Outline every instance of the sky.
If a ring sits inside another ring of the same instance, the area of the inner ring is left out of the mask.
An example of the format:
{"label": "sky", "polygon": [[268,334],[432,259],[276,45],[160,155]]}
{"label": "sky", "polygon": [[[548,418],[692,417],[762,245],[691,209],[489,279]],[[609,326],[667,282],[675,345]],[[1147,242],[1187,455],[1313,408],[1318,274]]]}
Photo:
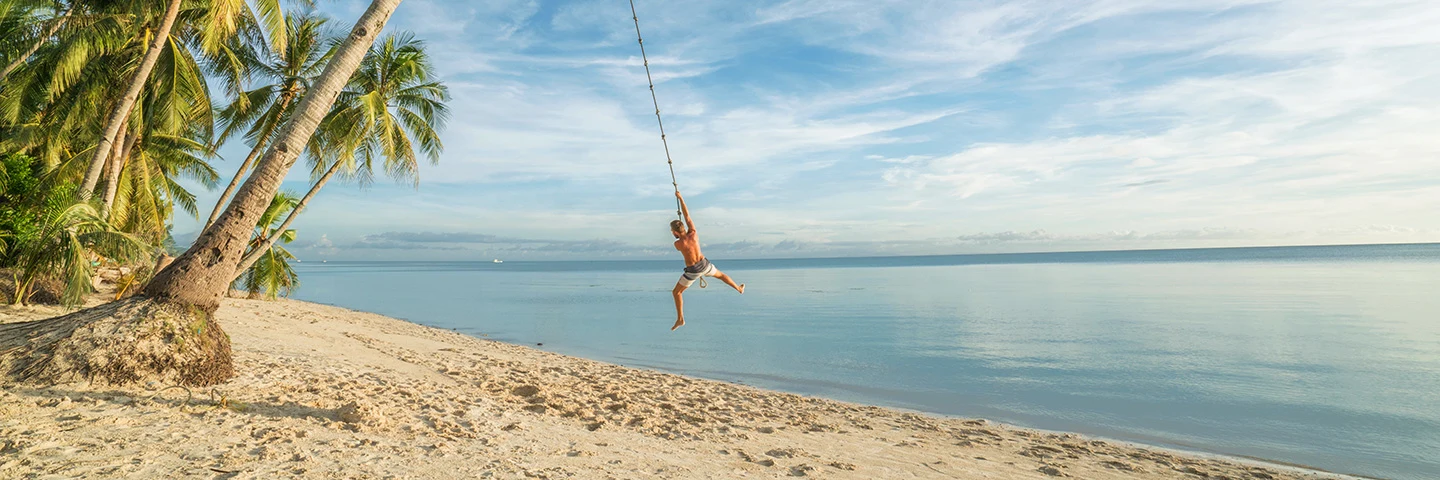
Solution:
{"label": "sky", "polygon": [[[685,193],[707,254],[713,258],[813,257],[1315,244],[1440,242],[1440,19],[1440,1],[1204,0],[923,1],[919,0],[636,0],[679,189]],[[411,31],[425,40],[452,98],[439,164],[423,166],[418,184],[381,178],[369,185],[331,183],[295,224],[300,236],[290,249],[304,260],[541,260],[675,257],[667,224],[676,214],[670,178],[627,1],[405,0],[386,29]],[[320,1],[318,9],[345,30],[369,2]],[[249,148],[233,141],[216,164],[227,180]],[[309,171],[299,165],[283,187],[303,194]],[[180,217],[176,237],[193,239],[199,222]],[[201,193],[202,214],[218,194]]]}

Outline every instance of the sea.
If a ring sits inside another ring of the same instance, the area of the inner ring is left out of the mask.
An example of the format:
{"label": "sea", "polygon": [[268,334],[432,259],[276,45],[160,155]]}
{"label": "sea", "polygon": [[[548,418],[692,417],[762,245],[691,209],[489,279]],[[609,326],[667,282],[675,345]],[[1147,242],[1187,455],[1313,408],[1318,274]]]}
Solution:
{"label": "sea", "polygon": [[1405,480],[1440,479],[1440,244],[1410,244],[808,259],[711,259],[748,288],[742,296],[716,280],[685,293],[687,325],[672,333],[674,314],[670,291],[681,272],[682,260],[523,262],[307,262],[296,264],[302,281],[295,298],[377,313],[482,337],[596,360],[833,399],[994,421],[1211,454],[1245,457],[1359,476]]}

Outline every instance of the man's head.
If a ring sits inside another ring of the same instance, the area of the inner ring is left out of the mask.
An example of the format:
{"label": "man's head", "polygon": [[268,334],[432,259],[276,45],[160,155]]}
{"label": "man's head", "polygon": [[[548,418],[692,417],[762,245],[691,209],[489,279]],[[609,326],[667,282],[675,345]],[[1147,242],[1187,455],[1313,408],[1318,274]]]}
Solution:
{"label": "man's head", "polygon": [[673,235],[677,238],[681,237],[685,232],[685,228],[683,222],[679,220],[674,220],[670,222],[670,226]]}

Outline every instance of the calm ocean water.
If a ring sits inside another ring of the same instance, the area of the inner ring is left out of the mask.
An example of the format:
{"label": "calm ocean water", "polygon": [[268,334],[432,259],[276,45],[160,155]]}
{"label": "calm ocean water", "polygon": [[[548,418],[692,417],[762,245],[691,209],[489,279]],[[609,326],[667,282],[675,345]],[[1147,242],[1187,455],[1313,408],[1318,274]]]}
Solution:
{"label": "calm ocean water", "polygon": [[1440,244],[791,260],[712,260],[749,287],[742,297],[715,280],[708,289],[687,291],[687,326],[672,334],[673,306],[668,294],[680,272],[681,261],[464,263],[460,262],[340,262],[299,264],[303,284],[297,298],[363,310],[588,358],[838,399],[964,416],[1213,453],[1253,457],[1366,476],[1415,480],[1440,478]]}

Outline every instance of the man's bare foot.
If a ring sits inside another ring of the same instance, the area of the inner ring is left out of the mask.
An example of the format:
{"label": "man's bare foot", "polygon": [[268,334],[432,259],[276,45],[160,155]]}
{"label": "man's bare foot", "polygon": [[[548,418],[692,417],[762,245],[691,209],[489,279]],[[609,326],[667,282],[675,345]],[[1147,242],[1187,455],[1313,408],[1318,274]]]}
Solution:
{"label": "man's bare foot", "polygon": [[683,318],[679,318],[673,326],[672,325],[671,331],[673,331],[686,324]]}
{"label": "man's bare foot", "polygon": [[745,290],[745,284],[739,284],[736,288],[736,289],[738,293],[743,294]]}

